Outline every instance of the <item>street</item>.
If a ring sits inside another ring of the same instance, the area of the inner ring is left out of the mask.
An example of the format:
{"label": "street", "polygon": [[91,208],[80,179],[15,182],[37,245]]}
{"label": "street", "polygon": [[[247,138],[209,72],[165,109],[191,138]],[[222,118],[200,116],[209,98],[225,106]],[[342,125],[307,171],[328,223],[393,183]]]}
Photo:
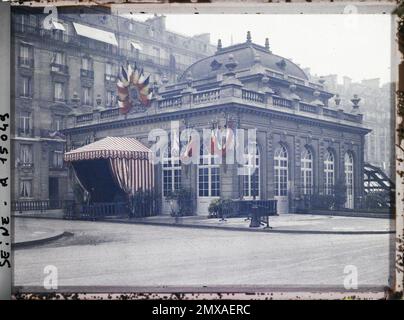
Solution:
{"label": "street", "polygon": [[390,247],[394,235],[382,234],[371,235],[289,234],[233,231],[227,230],[199,229],[115,223],[15,218],[16,231],[28,225],[33,228],[44,226],[51,229],[72,232],[74,236],[60,239],[46,244],[14,250],[14,286],[43,286],[45,266],[52,265],[57,268],[58,286],[129,286],[133,287],[158,286],[201,286],[256,285],[305,287],[312,286],[319,287],[329,286],[343,288],[345,274],[344,269],[348,264],[357,268],[359,288],[366,286],[382,287],[388,284]]}

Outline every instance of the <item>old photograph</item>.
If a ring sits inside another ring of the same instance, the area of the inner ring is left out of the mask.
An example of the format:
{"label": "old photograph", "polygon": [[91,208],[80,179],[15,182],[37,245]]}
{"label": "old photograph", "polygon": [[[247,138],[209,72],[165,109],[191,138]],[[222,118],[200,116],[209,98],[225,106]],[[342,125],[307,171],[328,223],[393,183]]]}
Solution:
{"label": "old photograph", "polygon": [[197,290],[275,289],[369,290],[382,294],[394,281],[394,252],[395,216],[394,126],[395,80],[392,75],[393,17],[388,14],[179,14],[115,12],[108,7],[15,7],[11,9],[11,61],[12,159],[11,172],[12,214],[14,226],[13,292],[45,292],[78,288],[92,292],[114,290]]}

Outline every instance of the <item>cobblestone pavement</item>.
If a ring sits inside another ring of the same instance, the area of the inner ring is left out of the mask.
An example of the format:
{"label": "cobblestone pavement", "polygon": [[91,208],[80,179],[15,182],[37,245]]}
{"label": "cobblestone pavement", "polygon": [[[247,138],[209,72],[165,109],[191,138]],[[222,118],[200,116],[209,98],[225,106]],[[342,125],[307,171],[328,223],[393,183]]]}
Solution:
{"label": "cobblestone pavement", "polygon": [[[194,286],[255,285],[290,286],[330,286],[343,287],[344,269],[348,264],[357,267],[359,288],[366,286],[374,286],[381,287],[388,284],[392,242],[394,235],[384,234],[367,235],[291,234],[233,231],[214,229],[199,229],[117,223],[15,218],[16,234],[20,224],[29,225],[32,230],[45,227],[74,233],[73,237],[64,238],[44,245],[16,250],[14,254],[14,286],[43,286],[45,265],[54,265],[57,269],[59,286]],[[365,219],[370,223],[375,223],[370,219]]]}

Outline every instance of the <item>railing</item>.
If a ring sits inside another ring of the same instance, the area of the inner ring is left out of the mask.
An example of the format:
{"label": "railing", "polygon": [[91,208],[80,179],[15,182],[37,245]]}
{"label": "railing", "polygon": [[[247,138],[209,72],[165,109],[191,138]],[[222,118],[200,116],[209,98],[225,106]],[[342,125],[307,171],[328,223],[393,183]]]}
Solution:
{"label": "railing", "polygon": [[283,98],[277,97],[273,97],[273,104],[276,106],[288,108],[291,108],[292,106],[292,102],[290,100]]}
{"label": "railing", "polygon": [[85,114],[76,116],[76,122],[79,123],[88,122],[93,120],[93,113],[87,113],[89,114]]}
{"label": "railing", "polygon": [[16,201],[12,201],[11,204],[11,211],[22,213],[24,211],[38,211],[42,212],[47,210],[62,209],[66,208],[67,206],[72,204],[72,201],[68,200],[18,200]]}
{"label": "railing", "polygon": [[26,67],[31,68],[34,66],[34,59],[25,57],[20,57],[19,55],[18,60],[18,66],[22,67]]}
{"label": "railing", "polygon": [[219,210],[218,215],[223,218],[228,217],[251,217],[253,210],[257,210],[257,214],[262,217],[265,216],[272,216],[277,214],[277,200],[269,199],[271,200],[231,200],[227,203],[221,205]]}
{"label": "railing", "polygon": [[324,108],[323,109],[323,115],[330,117],[337,118],[338,118],[338,111],[330,109]]}
{"label": "railing", "polygon": [[115,82],[114,83],[117,81],[117,76],[109,74],[105,74],[105,81]]}
{"label": "railing", "polygon": [[253,91],[243,89],[242,92],[242,99],[255,102],[264,103],[264,94]]}
{"label": "railing", "polygon": [[301,102],[300,102],[299,106],[299,110],[305,112],[314,113],[318,113],[318,108],[316,106]]}
{"label": "railing", "polygon": [[210,91],[200,92],[193,95],[193,103],[196,104],[209,102],[216,101],[220,99],[220,90],[212,90]]}
{"label": "railing", "polygon": [[92,79],[94,78],[94,72],[93,70],[81,69],[80,70],[80,76],[82,77],[86,77]]}
{"label": "railing", "polygon": [[33,129],[30,129],[18,128],[17,131],[18,136],[32,137],[34,132]]}
{"label": "railing", "polygon": [[33,168],[34,165],[33,162],[19,162],[18,165],[21,168]]}
{"label": "railing", "polygon": [[146,62],[150,62],[161,66],[180,69],[182,70],[189,66],[177,62],[174,64],[170,64],[170,60],[143,53],[135,54],[137,53],[125,49],[121,49],[116,46],[107,44],[99,41],[81,37],[82,36],[71,35],[65,34],[67,33],[51,32],[54,30],[48,30],[41,28],[24,25],[17,23],[13,23],[12,28],[14,32],[22,33],[43,38],[43,41],[53,45],[54,41],[60,42],[64,45],[70,45],[77,46],[81,48],[85,48],[110,55],[118,55],[127,59],[132,60]]}
{"label": "railing", "polygon": [[118,217],[116,216],[127,217],[129,213],[128,203],[124,202],[115,202],[113,203],[95,203],[87,205],[73,205],[68,207],[65,214],[65,218],[70,219],[78,218],[88,220],[99,220],[104,219],[108,217]]}
{"label": "railing", "polygon": [[100,112],[100,118],[102,119],[106,119],[115,117],[119,116],[120,112],[119,108],[115,108],[106,110]]}
{"label": "railing", "polygon": [[61,73],[64,74],[68,74],[69,68],[68,70],[68,66],[63,64],[52,63],[50,64],[51,70],[51,72]]}
{"label": "railing", "polygon": [[167,98],[163,100],[159,101],[158,105],[160,109],[161,108],[177,107],[182,105],[182,97],[174,97],[172,98]]}

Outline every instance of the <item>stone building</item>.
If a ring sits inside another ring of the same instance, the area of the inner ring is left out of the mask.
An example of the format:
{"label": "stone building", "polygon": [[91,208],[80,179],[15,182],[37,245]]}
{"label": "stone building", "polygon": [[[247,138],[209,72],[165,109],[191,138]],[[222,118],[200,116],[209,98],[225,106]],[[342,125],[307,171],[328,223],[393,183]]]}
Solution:
{"label": "stone building", "polygon": [[32,199],[36,200],[65,199],[67,192],[67,169],[63,161],[66,140],[61,130],[65,128],[67,115],[73,111],[90,111],[94,108],[103,109],[116,108],[116,79],[119,66],[127,62],[140,64],[146,74],[152,74],[152,82],[167,79],[173,81],[193,62],[214,53],[208,34],[192,37],[187,37],[165,30],[165,16],[155,16],[144,22],[113,15],[107,9],[93,8],[58,8],[58,14],[49,12],[44,13],[42,9],[24,8],[13,8],[12,17],[12,67],[14,71],[12,97],[15,116],[13,145],[15,164],[12,168],[13,184],[13,200]]}
{"label": "stone building", "polygon": [[388,176],[393,177],[394,159],[392,154],[394,142],[394,117],[391,116],[394,114],[394,93],[395,91],[393,83],[386,83],[381,86],[379,78],[369,79],[365,79],[360,82],[353,82],[351,78],[344,76],[341,84],[337,82],[337,75],[327,75],[319,77],[315,76],[311,77],[314,81],[322,81],[327,89],[334,93],[339,94],[341,101],[345,101],[345,103],[351,99],[354,94],[358,95],[361,99],[359,104],[362,108],[364,116],[363,120],[366,127],[372,130],[365,138],[365,161],[382,169]]}
{"label": "stone building", "polygon": [[[148,141],[148,133],[155,128],[170,130],[172,121],[179,121],[181,131],[186,128],[200,132],[204,129],[227,126],[236,129],[257,129],[256,154],[250,156],[245,164],[218,164],[213,161],[214,156],[201,152],[200,164],[184,164],[168,152],[163,157],[163,162],[155,167],[155,184],[162,195],[163,212],[167,213],[165,194],[181,187],[191,190],[197,214],[207,214],[207,207],[212,200],[220,197],[233,199],[250,198],[255,194],[260,199],[278,199],[278,213],[296,211],[305,197],[313,194],[330,195],[334,193],[337,182],[341,179],[346,183],[346,207],[353,209],[358,205],[363,194],[364,139],[369,130],[363,126],[363,116],[358,105],[358,99],[352,99],[348,106],[329,106],[333,94],[325,90],[321,83],[310,81],[304,71],[289,60],[272,53],[268,39],[264,45],[254,44],[249,33],[245,42],[224,48],[219,41],[215,54],[196,62],[186,69],[177,82],[170,84],[166,81],[155,90],[150,107],[144,110],[134,109],[131,113],[123,115],[117,110],[92,111],[69,117],[66,131],[68,148],[73,149],[84,144],[109,136],[134,137],[150,148],[152,142]],[[249,168],[254,162],[258,166],[253,175],[238,175],[240,166]]]}

